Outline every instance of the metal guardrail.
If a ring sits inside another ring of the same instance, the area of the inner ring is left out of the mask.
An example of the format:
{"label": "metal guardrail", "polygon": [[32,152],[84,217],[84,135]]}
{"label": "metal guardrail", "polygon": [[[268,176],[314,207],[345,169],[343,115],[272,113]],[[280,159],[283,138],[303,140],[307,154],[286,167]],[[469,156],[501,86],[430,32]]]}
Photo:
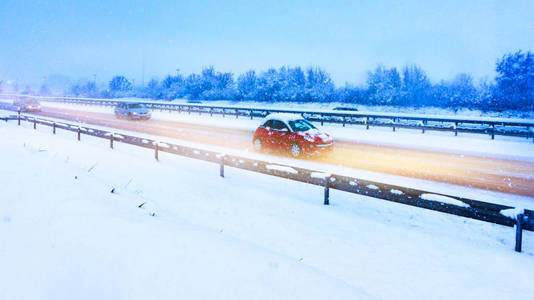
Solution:
{"label": "metal guardrail", "polygon": [[[450,117],[422,116],[379,113],[339,112],[284,109],[252,108],[232,106],[217,106],[201,104],[177,103],[159,103],[152,101],[137,101],[154,110],[173,111],[184,113],[197,113],[201,115],[215,115],[253,118],[262,118],[272,113],[290,113],[302,115],[305,119],[323,124],[328,123],[347,125],[361,125],[367,128],[374,127],[388,127],[395,131],[401,128],[407,129],[420,130],[423,134],[427,131],[437,131],[452,132],[456,136],[460,133],[472,133],[489,135],[493,140],[497,135],[530,138],[534,141],[534,120],[526,120],[522,121],[511,119],[471,118]],[[34,97],[45,101],[106,106],[115,106],[123,101],[108,99],[99,99],[64,97],[51,97],[29,96],[25,97]],[[12,97],[17,97],[21,95],[5,95]]]}
{"label": "metal guardrail", "polygon": [[[155,159],[159,159],[159,152],[163,152],[195,159],[216,163],[220,165],[220,176],[224,177],[224,168],[227,166],[314,185],[324,187],[324,204],[328,205],[330,201],[330,188],[351,193],[431,210],[454,215],[511,227],[517,224],[516,243],[516,251],[521,251],[521,238],[522,230],[534,231],[534,225],[527,220],[534,220],[534,214],[525,220],[523,216],[528,216],[534,212],[527,210],[514,219],[500,213],[504,210],[514,209],[514,207],[426,191],[336,174],[324,173],[320,171],[272,163],[265,161],[225,154],[217,152],[168,143],[145,138],[122,134],[83,126],[26,116],[20,114],[0,119],[5,121],[14,120],[20,125],[22,121],[32,123],[35,130],[38,124],[51,127],[54,134],[58,128],[76,133],[76,137],[80,142],[82,134],[109,140],[111,149],[118,142],[154,150]],[[433,197],[445,197],[446,201],[440,201],[428,200]]]}

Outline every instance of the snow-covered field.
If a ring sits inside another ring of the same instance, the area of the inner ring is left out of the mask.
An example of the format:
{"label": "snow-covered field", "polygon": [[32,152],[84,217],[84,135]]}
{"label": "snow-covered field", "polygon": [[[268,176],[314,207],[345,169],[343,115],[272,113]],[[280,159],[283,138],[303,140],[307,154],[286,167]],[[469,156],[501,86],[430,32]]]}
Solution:
{"label": "snow-covered field", "polygon": [[71,132],[58,131],[58,136],[51,135],[49,129],[32,131],[30,123],[18,128],[15,122],[0,123],[1,206],[0,213],[0,267],[0,299],[276,299],[528,299],[534,292],[534,233],[524,234],[524,253],[513,252],[514,229],[332,190],[331,206],[322,206],[322,188],[227,167],[225,178],[219,178],[217,165],[161,153],[159,163],[154,160],[152,151],[121,144],[110,150],[107,141],[84,136],[78,143]]}

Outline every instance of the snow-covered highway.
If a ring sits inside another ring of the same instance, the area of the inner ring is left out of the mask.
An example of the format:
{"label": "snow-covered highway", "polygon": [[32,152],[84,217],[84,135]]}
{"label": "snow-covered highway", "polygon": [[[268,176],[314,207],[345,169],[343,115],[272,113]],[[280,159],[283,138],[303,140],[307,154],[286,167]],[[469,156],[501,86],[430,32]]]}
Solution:
{"label": "snow-covered highway", "polygon": [[[438,145],[450,143],[451,138],[433,135],[407,134],[399,136],[406,142],[388,144],[371,137],[364,140],[352,139],[338,129],[334,134],[337,139],[334,153],[314,160],[319,163],[375,172],[416,178],[524,195],[534,196],[534,145],[528,142],[506,141],[497,141],[453,138],[457,145]],[[173,115],[143,122],[135,122],[116,119],[109,109],[101,111],[45,103],[43,112],[38,115],[82,122],[84,123],[175,138],[181,140],[243,151],[251,151],[251,139],[253,127],[247,126],[224,127],[213,125],[176,120]],[[375,131],[374,135],[388,135],[381,131]],[[429,141],[430,146],[424,148],[425,139]],[[417,140],[424,141],[419,144]]]}

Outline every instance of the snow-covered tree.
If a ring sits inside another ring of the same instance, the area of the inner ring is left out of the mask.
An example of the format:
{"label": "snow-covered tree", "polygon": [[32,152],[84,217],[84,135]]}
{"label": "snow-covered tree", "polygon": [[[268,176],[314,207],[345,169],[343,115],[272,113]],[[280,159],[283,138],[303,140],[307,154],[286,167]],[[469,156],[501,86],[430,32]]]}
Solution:
{"label": "snow-covered tree", "polygon": [[432,101],[431,105],[454,108],[472,108],[479,105],[479,96],[471,75],[464,73],[460,74],[456,75],[454,79],[450,81],[443,81],[439,84],[434,86],[432,89],[432,93],[427,93],[427,97]]}
{"label": "snow-covered tree", "polygon": [[238,77],[237,82],[237,90],[239,99],[248,100],[255,100],[257,96],[257,83],[258,79],[254,70],[250,70],[243,74]]}
{"label": "snow-covered tree", "polygon": [[133,87],[132,83],[125,77],[121,75],[122,76],[117,76],[113,77],[111,81],[109,83],[109,88],[110,94],[114,97],[122,97],[129,96],[131,91],[132,91]]}
{"label": "snow-covered tree", "polygon": [[361,104],[368,104],[369,100],[367,89],[355,86],[347,83],[343,87],[336,89],[336,94],[334,98],[337,102],[338,101],[346,103]]}
{"label": "snow-covered tree", "polygon": [[380,65],[372,72],[368,72],[368,76],[367,80],[369,100],[370,104],[387,105],[391,105],[398,104],[400,98],[401,78],[396,68],[388,69],[381,65]]}
{"label": "snow-covered tree", "polygon": [[259,101],[272,101],[279,100],[274,97],[280,89],[281,85],[279,81],[277,69],[271,68],[261,74],[257,82],[257,92],[256,94]]}
{"label": "snow-covered tree", "polygon": [[497,63],[496,70],[498,74],[496,78],[497,85],[496,96],[503,108],[528,109],[534,109],[534,54],[530,52],[524,53],[520,51],[513,53],[504,55]]}
{"label": "snow-covered tree", "polygon": [[67,93],[72,96],[87,97],[99,97],[102,95],[101,94],[93,81],[88,81],[86,82],[79,82],[73,85],[71,85]]}
{"label": "snow-covered tree", "polygon": [[424,105],[431,105],[432,103],[430,95],[430,90],[431,84],[425,72],[419,67],[415,65],[404,66],[402,73],[401,101],[401,105],[413,105],[417,106]]}
{"label": "snow-covered tree", "polygon": [[308,101],[331,101],[334,94],[335,87],[331,78],[329,74],[325,71],[318,67],[314,68],[311,67],[306,70],[306,92]]}

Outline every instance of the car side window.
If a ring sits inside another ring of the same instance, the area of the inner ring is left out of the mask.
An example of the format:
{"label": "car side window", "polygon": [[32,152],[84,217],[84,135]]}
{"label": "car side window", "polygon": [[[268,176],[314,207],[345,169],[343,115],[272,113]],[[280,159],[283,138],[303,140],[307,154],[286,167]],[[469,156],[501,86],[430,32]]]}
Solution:
{"label": "car side window", "polygon": [[273,120],[269,120],[263,124],[263,127],[268,128],[273,128]]}
{"label": "car side window", "polygon": [[282,122],[278,120],[274,120],[273,129],[281,131],[285,129],[288,129],[286,125]]}

